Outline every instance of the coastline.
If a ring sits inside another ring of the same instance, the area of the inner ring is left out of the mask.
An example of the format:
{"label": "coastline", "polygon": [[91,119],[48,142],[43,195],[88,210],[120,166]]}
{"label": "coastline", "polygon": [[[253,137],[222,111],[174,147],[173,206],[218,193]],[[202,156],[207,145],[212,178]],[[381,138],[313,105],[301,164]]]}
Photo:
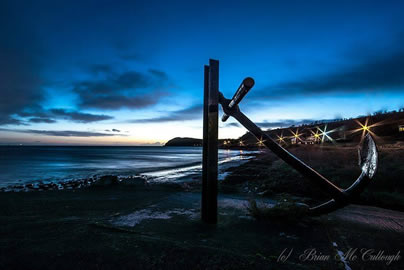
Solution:
{"label": "coastline", "polygon": [[[155,184],[164,183],[181,183],[186,182],[191,185],[195,186],[200,184],[201,176],[201,161],[194,161],[196,162],[183,163],[178,165],[159,167],[141,169],[140,173],[126,175],[116,174],[94,175],[89,177],[79,178],[70,178],[50,180],[35,180],[25,183],[19,182],[15,184],[0,187],[0,192],[24,192],[37,191],[73,189],[77,189],[89,187],[100,182],[103,178],[108,177],[116,178],[116,182],[124,185],[128,182],[139,181],[139,183],[151,183]],[[227,173],[227,169],[238,166],[250,159],[255,157],[256,155],[255,151],[240,151],[240,154],[222,157],[219,161],[220,166],[219,175],[220,180],[224,179]]]}

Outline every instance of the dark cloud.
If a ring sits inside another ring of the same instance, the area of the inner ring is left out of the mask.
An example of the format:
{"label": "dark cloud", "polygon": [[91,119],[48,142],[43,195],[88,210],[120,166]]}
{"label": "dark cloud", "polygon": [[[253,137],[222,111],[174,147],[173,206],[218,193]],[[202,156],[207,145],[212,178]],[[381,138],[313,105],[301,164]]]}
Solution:
{"label": "dark cloud", "polygon": [[[88,81],[84,81],[74,84],[74,90],[79,94],[83,93],[96,94],[110,94],[114,92],[125,90],[129,90],[140,89],[145,88],[150,86],[151,84],[148,77],[140,72],[133,71],[129,71],[118,75],[110,74],[110,78],[102,80]],[[105,72],[105,66],[104,69]]]}
{"label": "dark cloud", "polygon": [[122,132],[120,130],[116,129],[112,129],[112,132]]}
{"label": "dark cloud", "polygon": [[[76,111],[71,111],[63,109],[53,109],[47,110],[39,109],[35,111],[27,111],[18,113],[19,116],[25,118],[29,118],[27,121],[30,123],[54,123],[61,119],[70,121],[78,123],[89,123],[107,120],[115,118],[109,115],[84,113]],[[23,123],[25,121],[19,121]]]}
{"label": "dark cloud", "polygon": [[17,119],[13,118],[12,116],[6,115],[0,115],[0,126],[5,125],[22,125],[25,123]]}
{"label": "dark cloud", "polygon": [[106,115],[99,115],[87,113],[83,113],[74,111],[67,111],[63,109],[51,109],[50,111],[55,117],[76,122],[82,123],[86,123],[95,122],[113,119],[114,117]]}
{"label": "dark cloud", "polygon": [[[129,61],[138,61],[143,59],[140,55],[136,54],[128,53],[120,55],[121,59]],[[127,49],[126,47],[125,49]]]}
{"label": "dark cloud", "polygon": [[158,96],[152,97],[154,96],[146,95],[148,96],[131,97],[115,95],[105,96],[93,96],[85,95],[85,97],[82,101],[81,106],[85,108],[89,108],[106,109],[111,110],[123,108],[130,108],[135,109],[147,107],[155,104],[159,101]]}
{"label": "dark cloud", "polygon": [[150,73],[156,77],[162,79],[167,79],[168,77],[168,75],[164,72],[159,70],[153,69],[149,69],[149,73]]}
{"label": "dark cloud", "polygon": [[[159,102],[160,98],[168,94],[155,90],[168,82],[168,77],[165,72],[153,69],[149,70],[149,74],[145,74],[137,71],[129,71],[119,74],[111,72],[112,68],[109,68],[109,73],[106,79],[100,80],[90,80],[74,83],[74,91],[80,96],[80,102],[79,106],[82,108],[92,108],[114,110],[124,108],[142,108],[153,105]],[[107,72],[107,68],[102,66],[97,68]]]}
{"label": "dark cloud", "polygon": [[182,121],[198,119],[202,117],[202,105],[195,105],[188,108],[180,110],[168,112],[166,116],[158,117],[154,118],[142,119],[131,120],[128,122],[133,123],[158,123],[163,122]]}
{"label": "dark cloud", "polygon": [[118,134],[105,133],[97,132],[77,131],[71,131],[67,130],[63,131],[43,130],[37,130],[27,129],[23,130],[15,129],[0,129],[0,131],[14,132],[21,133],[35,134],[51,136],[62,137],[100,137],[111,136],[115,136]]}
{"label": "dark cloud", "polygon": [[229,127],[240,127],[242,126],[238,123],[232,122],[234,123],[226,123],[226,125],[224,126]]}
{"label": "dark cloud", "polygon": [[56,123],[57,121],[53,119],[49,118],[33,117],[35,118],[30,118],[28,121],[31,123]]}
{"label": "dark cloud", "polygon": [[105,73],[107,74],[113,72],[113,69],[111,65],[105,64],[93,64],[95,65],[91,65],[89,69],[90,69],[91,72],[96,74]]}
{"label": "dark cloud", "polygon": [[14,115],[26,108],[31,108],[36,106],[43,98],[43,94],[40,88],[41,82],[39,74],[40,70],[40,63],[39,61],[41,53],[40,47],[34,33],[26,22],[19,14],[19,10],[13,6],[12,2],[4,1],[0,1],[0,92],[0,125],[15,124],[13,125],[24,124],[20,120],[16,119]]}
{"label": "dark cloud", "polygon": [[[329,74],[318,76],[312,76],[299,81],[291,81],[272,86],[259,90],[255,96],[260,98],[265,97],[269,97],[272,99],[282,99],[302,95],[313,95],[333,93],[350,93],[384,91],[403,91],[404,83],[404,46],[399,49],[393,49],[385,51],[369,53],[365,58],[362,52],[356,51],[349,54],[359,64],[341,69]],[[400,38],[402,44],[404,38]],[[355,59],[354,55],[359,59]]]}

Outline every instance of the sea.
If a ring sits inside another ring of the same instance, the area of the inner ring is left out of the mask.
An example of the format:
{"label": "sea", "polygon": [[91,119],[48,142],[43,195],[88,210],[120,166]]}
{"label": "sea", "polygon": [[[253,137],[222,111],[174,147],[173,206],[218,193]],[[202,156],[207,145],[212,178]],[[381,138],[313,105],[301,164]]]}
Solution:
{"label": "sea", "polygon": [[[51,182],[60,182],[106,175],[116,175],[121,177],[138,176],[143,176],[150,181],[160,182],[169,181],[187,181],[193,179],[201,174],[202,147],[149,147],[133,146],[127,147],[105,146],[0,146],[0,187],[5,187],[13,185],[40,182],[46,183]],[[219,180],[225,177],[227,168],[239,165],[252,157],[253,151],[227,150],[219,150]]]}

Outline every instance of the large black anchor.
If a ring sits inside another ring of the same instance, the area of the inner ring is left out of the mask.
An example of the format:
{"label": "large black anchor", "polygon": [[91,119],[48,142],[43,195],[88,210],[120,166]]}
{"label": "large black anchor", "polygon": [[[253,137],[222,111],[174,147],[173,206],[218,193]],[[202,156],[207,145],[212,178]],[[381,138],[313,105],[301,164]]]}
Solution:
{"label": "large black anchor", "polygon": [[222,106],[224,113],[221,121],[226,121],[231,115],[269,149],[288,164],[325,192],[330,195],[332,199],[322,204],[309,208],[309,214],[316,215],[325,214],[345,206],[358,196],[370,182],[376,171],[378,162],[378,154],[376,145],[371,135],[367,134],[363,140],[359,149],[359,165],[362,172],[355,182],[349,187],[345,189],[340,188],[309,166],[286,150],[257,126],[245,115],[241,112],[238,105],[243,98],[254,85],[254,80],[248,77],[244,79],[231,100],[225,98],[221,92],[219,92],[219,102]]}

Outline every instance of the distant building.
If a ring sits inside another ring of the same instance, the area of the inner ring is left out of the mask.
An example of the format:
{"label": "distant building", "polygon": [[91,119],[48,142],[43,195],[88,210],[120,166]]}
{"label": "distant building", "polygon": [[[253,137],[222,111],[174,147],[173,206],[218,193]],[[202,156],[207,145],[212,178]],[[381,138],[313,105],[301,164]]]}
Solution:
{"label": "distant building", "polygon": [[291,144],[297,144],[298,143],[298,139],[294,137],[292,138],[291,139]]}
{"label": "distant building", "polygon": [[307,137],[305,141],[305,144],[315,144],[320,140],[317,138],[313,135],[310,135],[312,136]]}
{"label": "distant building", "polygon": [[404,132],[404,125],[400,125],[398,126],[399,132]]}

